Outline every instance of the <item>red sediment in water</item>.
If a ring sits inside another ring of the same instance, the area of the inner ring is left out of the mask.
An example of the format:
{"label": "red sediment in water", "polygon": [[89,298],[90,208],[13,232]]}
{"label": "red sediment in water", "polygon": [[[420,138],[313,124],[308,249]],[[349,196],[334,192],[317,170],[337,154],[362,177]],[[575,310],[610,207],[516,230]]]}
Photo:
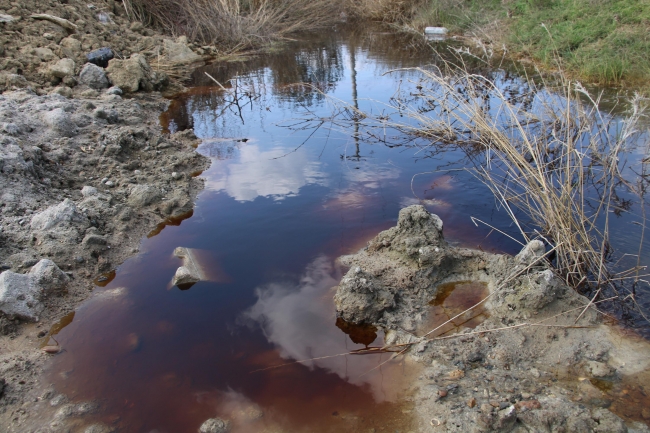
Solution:
{"label": "red sediment in water", "polygon": [[116,276],[116,272],[115,270],[111,270],[111,271],[100,275],[94,280],[94,284],[100,287],[104,287],[108,285],[115,277]]}
{"label": "red sediment in water", "polygon": [[50,337],[56,335],[64,328],[73,322],[75,315],[75,311],[72,311],[63,317],[51,327],[48,333],[41,343],[40,347],[42,348],[48,345],[50,341]]}
{"label": "red sediment in water", "polygon": [[375,326],[364,324],[360,325],[349,323],[339,317],[336,321],[336,326],[349,336],[352,341],[357,344],[364,344],[366,347],[373,343],[377,338],[377,329]]}
{"label": "red sediment in water", "polygon": [[165,227],[170,226],[180,226],[183,221],[192,217],[194,213],[193,209],[180,215],[173,217],[169,217],[164,220],[155,227],[146,237],[149,238],[153,237],[159,234],[163,231]]}
{"label": "red sediment in water", "polygon": [[[440,326],[444,323],[467,310],[477,304],[488,296],[489,291],[486,283],[469,281],[459,281],[439,285],[436,297],[430,302],[429,319],[423,331],[427,332]],[[453,331],[455,332],[465,328],[474,328],[484,321],[488,317],[488,313],[483,305],[483,303],[446,324],[436,331],[433,336],[443,335]]]}

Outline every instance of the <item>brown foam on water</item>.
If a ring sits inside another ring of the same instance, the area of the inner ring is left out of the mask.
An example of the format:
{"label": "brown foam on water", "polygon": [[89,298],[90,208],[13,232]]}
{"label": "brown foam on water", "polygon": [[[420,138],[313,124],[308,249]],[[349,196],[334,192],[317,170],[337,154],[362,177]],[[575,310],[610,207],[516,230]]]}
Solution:
{"label": "brown foam on water", "polygon": [[468,328],[474,328],[488,318],[489,314],[483,304],[461,315],[443,326],[446,322],[477,304],[489,295],[489,290],[486,283],[474,281],[458,281],[440,284],[437,289],[437,295],[430,303],[431,307],[428,316],[428,320],[420,330],[426,332],[441,326],[432,336],[438,336]]}

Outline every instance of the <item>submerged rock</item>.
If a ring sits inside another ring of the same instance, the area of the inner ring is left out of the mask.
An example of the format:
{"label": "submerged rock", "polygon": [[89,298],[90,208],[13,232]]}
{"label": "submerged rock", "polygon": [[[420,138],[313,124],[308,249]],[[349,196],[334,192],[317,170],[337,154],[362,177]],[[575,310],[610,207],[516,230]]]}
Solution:
{"label": "submerged rock", "polygon": [[207,420],[201,425],[199,429],[199,433],[226,433],[230,431],[230,424],[228,421],[218,418],[212,418]]}

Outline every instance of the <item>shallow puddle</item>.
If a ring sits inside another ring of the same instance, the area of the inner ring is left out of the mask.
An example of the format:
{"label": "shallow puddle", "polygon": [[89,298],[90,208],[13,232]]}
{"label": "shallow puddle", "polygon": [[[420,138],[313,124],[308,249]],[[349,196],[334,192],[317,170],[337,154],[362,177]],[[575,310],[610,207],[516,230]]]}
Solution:
{"label": "shallow puddle", "polygon": [[463,329],[474,328],[490,316],[483,303],[472,309],[490,294],[486,283],[475,281],[458,281],[441,284],[437,288],[436,297],[430,302],[431,306],[424,324],[420,328],[420,333],[427,333],[435,329],[437,330],[429,335],[433,337],[459,331]]}
{"label": "shallow puddle", "polygon": [[[504,232],[513,232],[506,212],[496,212],[491,192],[466,169],[468,155],[453,146],[441,152],[409,146],[393,147],[361,140],[354,132],[323,121],[316,129],[304,118],[329,118],[333,97],[367,110],[381,111],[398,87],[416,87],[413,71],[385,74],[392,69],[430,64],[436,59],[430,50],[410,50],[406,41],[381,33],[332,33],[300,42],[285,52],[206,67],[194,73],[194,88],[176,98],[161,119],[162,126],[172,132],[192,127],[202,141],[197,150],[212,159],[212,166],[201,174],[206,184],[192,213],[160,223],[140,245],[140,254],[96,281],[96,295],[51,330],[64,350],[53,358],[42,381],[76,401],[97,400],[100,408],[94,417],[125,432],[195,432],[205,419],[220,416],[234,420],[234,432],[307,432],[410,431],[412,418],[403,392],[417,369],[400,359],[384,364],[390,354],[347,356],[383,337],[376,329],[353,327],[336,319],[332,288],[337,285],[343,272],[334,261],[340,255],[355,252],[380,231],[393,226],[403,205],[422,204],[445,221],[445,237],[451,242],[490,251],[517,252],[519,245],[488,227],[473,224],[473,216]],[[457,282],[443,285],[431,308],[429,331],[485,297],[487,286],[477,282]],[[199,250],[208,278],[183,291],[170,285],[181,260],[172,254],[177,246]],[[523,81],[504,71],[486,71],[514,98],[529,91]],[[440,329],[440,333],[476,325],[487,316],[478,309]],[[226,87],[250,96],[234,101],[232,93],[215,86],[203,73],[208,72]]]}

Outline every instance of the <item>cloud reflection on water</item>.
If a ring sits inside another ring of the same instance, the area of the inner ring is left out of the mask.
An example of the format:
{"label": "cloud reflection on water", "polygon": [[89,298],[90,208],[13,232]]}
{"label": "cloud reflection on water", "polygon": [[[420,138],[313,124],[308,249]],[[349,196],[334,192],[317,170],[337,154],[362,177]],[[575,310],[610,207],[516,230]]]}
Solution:
{"label": "cloud reflection on water", "polygon": [[244,318],[251,320],[261,327],[267,339],[278,348],[281,356],[286,359],[297,360],[308,360],[303,364],[311,368],[323,368],[356,385],[368,387],[377,402],[386,401],[395,401],[402,390],[401,386],[404,370],[391,362],[377,368],[382,363],[390,358],[388,354],[378,355],[368,355],[330,356],[345,353],[365,346],[353,343],[335,324],[336,320],[333,302],[333,288],[340,282],[341,272],[327,257],[319,257],[308,266],[298,284],[284,283],[272,283],[256,290],[258,300],[250,309],[243,313]]}
{"label": "cloud reflection on water", "polygon": [[241,202],[252,201],[259,197],[271,197],[276,200],[298,195],[300,188],[312,184],[327,186],[327,175],[320,170],[320,162],[309,161],[306,153],[299,150],[295,152],[284,148],[278,147],[268,150],[261,150],[259,144],[241,145],[238,161],[229,163],[225,169],[215,171],[206,181],[206,188],[215,191],[223,191],[236,200]]}

